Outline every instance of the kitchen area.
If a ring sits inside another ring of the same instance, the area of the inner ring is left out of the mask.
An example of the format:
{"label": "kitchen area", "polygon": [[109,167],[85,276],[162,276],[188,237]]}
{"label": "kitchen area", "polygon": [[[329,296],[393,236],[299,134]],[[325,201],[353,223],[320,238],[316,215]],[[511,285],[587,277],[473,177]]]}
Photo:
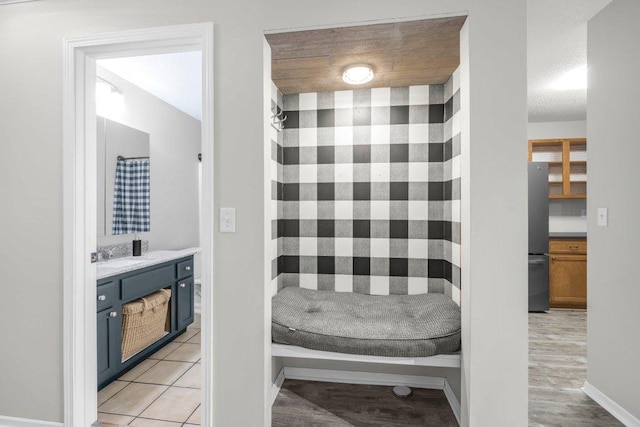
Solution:
{"label": "kitchen area", "polygon": [[529,167],[529,312],[545,312],[551,309],[587,309],[587,231],[586,208],[587,186],[587,147],[585,138],[530,140],[528,153]]}

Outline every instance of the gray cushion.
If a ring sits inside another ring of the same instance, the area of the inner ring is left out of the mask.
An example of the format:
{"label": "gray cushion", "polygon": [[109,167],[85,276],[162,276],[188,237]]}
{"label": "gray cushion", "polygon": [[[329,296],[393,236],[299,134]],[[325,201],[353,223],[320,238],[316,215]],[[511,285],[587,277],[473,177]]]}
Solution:
{"label": "gray cushion", "polygon": [[441,294],[399,295],[376,296],[328,291],[318,291],[288,286],[272,298],[272,338],[274,342],[304,347],[317,350],[355,354],[394,357],[423,357],[459,351],[460,346],[460,332],[461,318],[459,306],[449,298]]}

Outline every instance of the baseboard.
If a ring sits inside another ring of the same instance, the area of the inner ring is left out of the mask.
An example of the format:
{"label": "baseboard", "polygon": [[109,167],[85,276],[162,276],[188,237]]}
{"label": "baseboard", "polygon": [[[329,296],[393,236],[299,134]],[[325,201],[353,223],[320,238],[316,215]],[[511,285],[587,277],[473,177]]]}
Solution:
{"label": "baseboard", "polygon": [[59,427],[63,427],[63,423],[58,423],[54,422],[37,420],[22,418],[17,418],[5,416],[0,416],[0,427]]}
{"label": "baseboard", "polygon": [[283,384],[285,379],[285,375],[284,368],[280,370],[280,371],[276,378],[275,382],[272,386],[271,395],[271,405],[273,405]]}
{"label": "baseboard", "polygon": [[447,379],[445,377],[444,382],[444,388],[443,390],[456,419],[459,426],[461,421],[461,409],[460,404]]}
{"label": "baseboard", "polygon": [[407,375],[376,373],[332,370],[308,368],[284,367],[285,378],[292,379],[314,381],[344,383],[351,384],[382,385],[386,386],[405,385],[411,387],[442,390],[444,389],[444,379],[437,377],[430,377]]}
{"label": "baseboard", "polygon": [[603,408],[627,427],[640,427],[640,420],[595,387],[589,383],[585,382],[582,389],[586,394]]}
{"label": "baseboard", "polygon": [[354,384],[392,386],[399,385],[405,385],[410,387],[440,390],[443,390],[458,423],[460,423],[460,405],[455,395],[448,382],[445,378],[408,375],[346,371],[306,368],[288,367],[284,367],[282,371],[286,379]]}

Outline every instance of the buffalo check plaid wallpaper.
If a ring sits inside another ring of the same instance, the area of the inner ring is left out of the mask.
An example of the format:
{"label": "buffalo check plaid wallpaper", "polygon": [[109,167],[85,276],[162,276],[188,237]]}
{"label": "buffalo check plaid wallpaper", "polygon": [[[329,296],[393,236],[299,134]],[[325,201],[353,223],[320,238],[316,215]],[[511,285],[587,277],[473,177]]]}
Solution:
{"label": "buffalo check plaid wallpaper", "polygon": [[[283,132],[272,132],[272,275],[274,288],[297,286],[313,289],[383,295],[390,294],[444,293],[459,302],[460,270],[460,178],[459,92],[455,74],[446,84],[285,95],[281,104],[287,118]],[[273,109],[278,110],[278,92],[274,89]]]}

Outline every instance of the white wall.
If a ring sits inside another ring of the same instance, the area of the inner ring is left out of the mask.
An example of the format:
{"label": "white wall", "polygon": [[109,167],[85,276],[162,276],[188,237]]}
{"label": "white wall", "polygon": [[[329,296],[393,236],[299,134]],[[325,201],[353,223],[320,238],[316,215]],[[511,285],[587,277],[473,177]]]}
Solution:
{"label": "white wall", "polygon": [[587,203],[586,199],[549,199],[549,232],[554,232],[587,233],[587,219],[582,217],[582,211],[587,209]]}
{"label": "white wall", "polygon": [[[150,250],[177,249],[199,246],[198,155],[200,151],[200,122],[169,104],[103,68],[98,66],[97,74],[114,84],[122,91],[124,99],[124,107],[122,111],[104,115],[109,119],[149,134],[150,166],[150,202],[151,232],[139,234],[141,238],[149,241]],[[133,239],[133,235],[110,235],[110,221],[107,225],[108,236],[98,237],[98,244],[107,244],[129,242]],[[112,217],[107,214],[107,221]]]}
{"label": "white wall", "polygon": [[[637,261],[640,257],[638,212],[640,208],[640,194],[637,181],[633,176],[640,158],[640,114],[639,101],[640,52],[637,43],[640,38],[640,28],[637,21],[640,16],[640,3],[636,0],[616,0],[588,23],[588,60],[589,74],[588,107],[589,170],[590,176],[588,204],[589,261],[588,276],[588,382],[636,417],[636,423],[640,417],[640,402],[638,391],[640,383],[640,341],[637,336],[640,323],[640,265]],[[597,227],[596,210],[600,207],[608,207],[609,219],[608,227]]]}
{"label": "white wall", "polygon": [[[513,141],[525,141],[527,136],[526,29],[526,1],[490,0],[471,2],[470,16],[462,31],[461,44],[462,184],[461,216],[462,232],[462,425],[477,426],[527,426],[528,406],[527,380],[528,342],[527,303],[527,146]],[[495,91],[498,86],[510,90]]]}
{"label": "white wall", "polygon": [[582,138],[587,136],[586,121],[560,121],[556,122],[528,122],[528,139],[543,139],[566,138]]}
{"label": "white wall", "polygon": [[[474,425],[526,425],[526,294],[515,291],[514,280],[526,280],[526,218],[524,153],[511,142],[526,139],[526,73],[524,0],[505,2],[494,0],[406,0],[398,3],[381,0],[326,0],[317,4],[292,0],[190,1],[114,0],[107,2],[60,0],[0,5],[0,55],[3,77],[0,81],[0,132],[1,232],[5,243],[0,248],[5,283],[20,285],[5,287],[0,303],[0,335],[4,338],[0,357],[0,415],[59,421],[63,420],[62,349],[62,75],[62,38],[126,29],[208,21],[215,22],[215,205],[237,207],[237,233],[215,235],[214,320],[215,425],[269,426],[266,345],[268,302],[264,299],[265,275],[269,254],[257,240],[265,238],[265,176],[263,77],[263,30],[456,13],[471,9],[473,20],[468,47],[473,56],[470,68],[473,97],[480,96],[471,106],[472,132],[478,132],[474,180],[474,223],[492,225],[462,236],[475,258],[466,258],[466,272],[478,275],[471,287],[479,309],[465,335],[466,390],[462,395]],[[509,186],[496,201],[496,175],[489,180],[487,156],[498,154],[509,178],[497,182]],[[495,257],[487,258],[491,253],[500,255],[502,272],[495,277]],[[494,215],[495,202],[507,207],[504,215]],[[509,86],[509,96],[490,89]],[[503,110],[509,104],[508,115],[490,113]],[[495,348],[500,348],[504,357],[495,358]]]}

